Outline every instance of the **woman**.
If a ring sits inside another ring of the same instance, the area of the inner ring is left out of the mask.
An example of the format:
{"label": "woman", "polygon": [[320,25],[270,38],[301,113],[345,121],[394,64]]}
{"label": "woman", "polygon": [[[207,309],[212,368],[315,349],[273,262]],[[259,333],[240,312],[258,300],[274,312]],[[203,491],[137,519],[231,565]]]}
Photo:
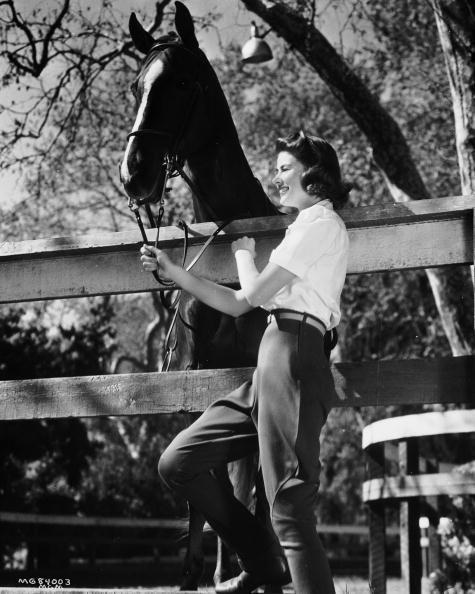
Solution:
{"label": "woman", "polygon": [[[141,247],[143,269],[151,271],[159,267],[162,274],[208,305],[233,316],[240,316],[256,306],[270,311],[270,320],[259,347],[258,364],[252,380],[210,406],[196,422],[176,437],[159,460],[159,473],[165,482],[199,509],[219,535],[237,552],[242,571],[237,577],[216,586],[216,592],[247,594],[264,584],[284,585],[291,578],[297,594],[334,594],[333,583],[325,553],[316,532],[314,508],[319,482],[319,435],[327,417],[334,393],[333,381],[323,346],[325,332],[336,327],[340,318],[339,302],[346,272],[348,249],[348,236],[344,224],[333,208],[344,205],[351,186],[342,182],[337,155],[331,145],[322,139],[301,133],[277,141],[277,169],[273,181],[279,192],[281,205],[298,209],[299,214],[261,273],[255,268],[255,240],[244,237],[232,243],[241,287],[235,290],[195,276],[172,263],[165,253],[150,246]],[[212,469],[255,452],[257,447],[274,534],[257,520],[213,474]]]}

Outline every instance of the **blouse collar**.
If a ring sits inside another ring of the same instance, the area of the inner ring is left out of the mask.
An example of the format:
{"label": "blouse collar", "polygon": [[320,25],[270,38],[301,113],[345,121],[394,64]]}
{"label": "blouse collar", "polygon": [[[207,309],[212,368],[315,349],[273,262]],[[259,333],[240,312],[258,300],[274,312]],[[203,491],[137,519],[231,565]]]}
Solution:
{"label": "blouse collar", "polygon": [[311,221],[324,215],[324,209],[327,209],[333,211],[333,205],[331,201],[327,199],[320,201],[317,203],[300,211],[297,218],[299,222],[304,221]]}

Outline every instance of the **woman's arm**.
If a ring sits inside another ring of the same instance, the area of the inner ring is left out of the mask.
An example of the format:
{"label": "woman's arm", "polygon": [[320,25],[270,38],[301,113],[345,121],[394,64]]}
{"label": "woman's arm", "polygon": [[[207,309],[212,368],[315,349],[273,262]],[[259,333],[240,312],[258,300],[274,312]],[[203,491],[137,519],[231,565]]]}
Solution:
{"label": "woman's arm", "polygon": [[297,275],[276,264],[268,263],[262,272],[258,271],[254,263],[255,253],[255,243],[253,239],[244,237],[232,243],[232,249],[235,255],[241,288],[249,304],[254,307],[258,307],[266,302],[272,297],[282,288],[292,281]]}
{"label": "woman's arm", "polygon": [[167,278],[172,280],[181,288],[185,290],[207,305],[224,313],[236,317],[242,315],[253,308],[246,299],[243,292],[226,287],[194,275],[171,261],[165,252],[154,247],[155,246],[144,245],[141,249],[141,259],[144,270],[153,271],[159,267],[162,275]]}
{"label": "woman's arm", "polygon": [[141,249],[141,259],[144,269],[150,271],[156,270],[158,266],[165,277],[171,279],[181,288],[185,290],[207,305],[229,315],[237,317],[266,302],[279,290],[291,281],[296,276],[280,266],[269,263],[260,274],[257,270],[254,263],[254,240],[247,238],[241,238],[231,245],[236,258],[241,286],[241,290],[235,290],[196,276],[173,263],[163,251],[152,246],[144,245]]}

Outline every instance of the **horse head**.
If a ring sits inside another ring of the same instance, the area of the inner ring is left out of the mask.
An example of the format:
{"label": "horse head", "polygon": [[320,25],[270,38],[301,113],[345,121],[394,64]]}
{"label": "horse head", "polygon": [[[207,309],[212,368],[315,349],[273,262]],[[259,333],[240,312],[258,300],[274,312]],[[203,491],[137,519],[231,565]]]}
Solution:
{"label": "horse head", "polygon": [[193,20],[187,8],[177,1],[175,20],[176,33],[172,33],[155,40],[141,25],[133,13],[130,18],[129,25],[131,37],[137,49],[146,55],[141,69],[131,86],[137,105],[137,114],[120,170],[122,182],[128,195],[134,199],[145,200],[150,199],[158,189],[164,174],[164,162],[167,155],[177,157],[183,162],[194,154],[198,154],[214,137],[218,122],[214,108],[216,104],[216,84],[211,67],[199,47],[195,34]]}
{"label": "horse head", "polygon": [[200,201],[194,192],[196,220],[238,218],[275,214],[273,207],[254,177],[243,154],[227,102],[214,70],[200,48],[196,38],[193,20],[187,8],[180,2],[176,2],[175,25],[176,31],[156,39],[144,29],[135,16],[131,15],[129,23],[130,34],[136,48],[145,55],[140,71],[131,86],[137,105],[137,113],[120,170],[121,179],[128,196],[138,203],[157,200],[163,187],[167,161],[185,165],[195,189],[200,188]]}

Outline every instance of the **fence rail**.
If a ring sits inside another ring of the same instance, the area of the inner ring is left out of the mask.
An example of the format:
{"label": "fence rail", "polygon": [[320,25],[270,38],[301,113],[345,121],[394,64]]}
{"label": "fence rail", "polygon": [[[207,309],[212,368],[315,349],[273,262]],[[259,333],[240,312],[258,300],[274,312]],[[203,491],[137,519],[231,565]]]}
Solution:
{"label": "fence rail", "polygon": [[[50,515],[2,511],[0,515],[0,525],[26,526],[54,526],[96,528],[102,527],[139,529],[144,528],[167,530],[183,530],[185,520],[165,518],[132,518],[110,517],[82,517],[67,515]],[[335,534],[365,536],[369,533],[367,526],[356,526],[352,524],[324,524],[318,523],[318,533],[327,534]],[[400,534],[398,526],[388,527],[388,533],[392,535]]]}
{"label": "fence rail", "polygon": [[[2,281],[0,303],[149,291],[159,287],[152,275],[143,273],[139,261],[140,236],[138,231],[78,237],[62,237],[0,244],[0,277]],[[356,208],[341,212],[349,230],[351,246],[348,274],[460,264],[472,264],[474,260],[473,215],[475,195],[453,198],[441,198],[390,205]],[[238,237],[247,234],[256,237],[258,268],[266,263],[271,251],[281,239],[287,226],[295,217],[289,216],[241,220],[231,223],[209,248],[195,267],[197,273],[217,282],[230,285],[238,281],[237,272],[229,244]],[[161,230],[162,246],[176,262],[180,260],[182,232],[174,226]],[[201,246],[217,226],[212,223],[191,225],[189,259],[193,258]],[[155,232],[151,229],[148,236],[153,240]]]}
{"label": "fence rail", "polygon": [[[115,375],[89,376],[0,382],[0,420],[11,420],[72,417],[118,416],[182,412],[198,412],[204,410],[212,401],[234,389],[251,378],[254,368],[242,368],[160,373],[155,372]],[[399,404],[462,403],[473,403],[475,391],[475,356],[466,357],[336,364],[332,368],[337,394],[333,406],[386,406]]]}

